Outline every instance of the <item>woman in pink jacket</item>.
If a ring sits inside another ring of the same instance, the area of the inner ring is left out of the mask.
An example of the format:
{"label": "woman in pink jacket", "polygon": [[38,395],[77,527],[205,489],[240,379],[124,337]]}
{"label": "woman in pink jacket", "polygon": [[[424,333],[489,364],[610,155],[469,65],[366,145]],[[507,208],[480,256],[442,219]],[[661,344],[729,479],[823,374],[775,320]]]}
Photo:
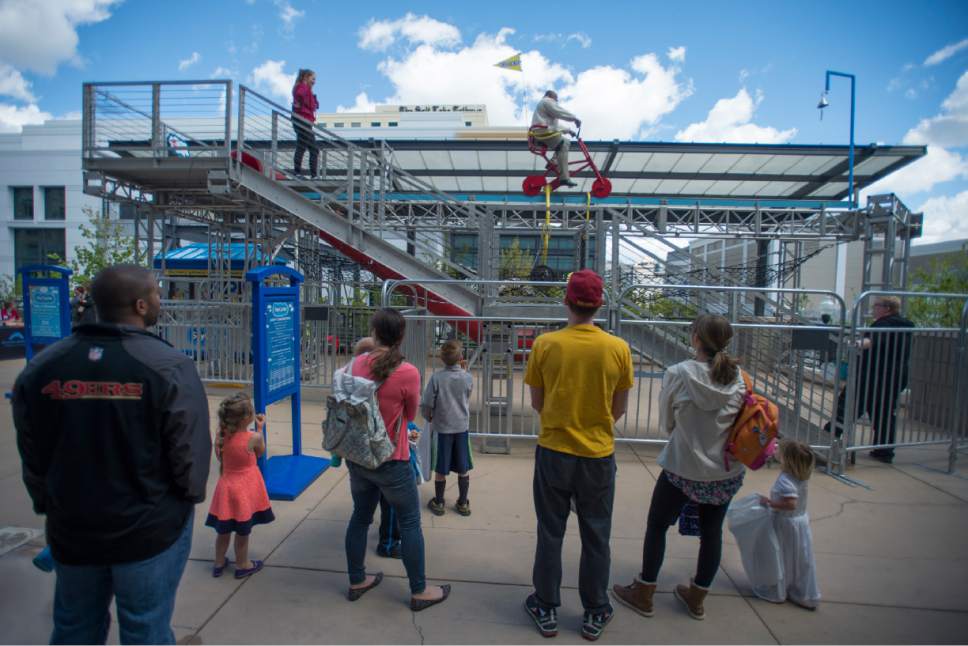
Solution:
{"label": "woman in pink jacket", "polygon": [[317,77],[311,69],[300,69],[293,89],[292,120],[296,136],[296,147],[294,157],[294,172],[297,176],[302,174],[301,166],[304,153],[308,148],[309,154],[309,166],[310,176],[316,176],[318,167],[318,151],[312,126],[315,122],[315,112],[319,106],[316,95],[311,91]]}

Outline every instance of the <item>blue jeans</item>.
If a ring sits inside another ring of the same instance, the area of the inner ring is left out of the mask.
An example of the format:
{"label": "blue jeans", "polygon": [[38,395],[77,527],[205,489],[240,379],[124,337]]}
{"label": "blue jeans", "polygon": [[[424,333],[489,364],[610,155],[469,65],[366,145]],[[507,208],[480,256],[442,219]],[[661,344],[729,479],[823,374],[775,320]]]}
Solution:
{"label": "blue jeans", "polygon": [[368,530],[382,494],[397,515],[401,539],[402,560],[408,575],[411,592],[415,594],[423,592],[426,586],[425,577],[424,544],[420,523],[420,506],[415,477],[408,461],[391,460],[372,470],[347,462],[354,508],[346,533],[345,544],[349,577],[351,585],[362,583],[366,578],[365,559]]}
{"label": "blue jeans", "polygon": [[190,513],[180,537],[168,549],[153,557],[142,561],[101,566],[77,566],[55,563],[56,583],[54,605],[54,628],[51,638],[51,644],[102,644],[106,642],[110,625],[110,603],[113,595],[116,600],[121,644],[174,644],[175,640],[171,625],[176,592],[190,552],[194,511]]}

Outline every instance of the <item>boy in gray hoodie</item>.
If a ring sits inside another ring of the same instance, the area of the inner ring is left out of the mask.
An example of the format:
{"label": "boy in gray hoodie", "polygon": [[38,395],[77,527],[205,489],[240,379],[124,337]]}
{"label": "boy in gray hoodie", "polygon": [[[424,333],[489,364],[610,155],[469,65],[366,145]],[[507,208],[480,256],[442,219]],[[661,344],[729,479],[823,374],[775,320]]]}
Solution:
{"label": "boy in gray hoodie", "polygon": [[446,368],[433,374],[426,385],[420,404],[422,416],[432,424],[432,429],[436,436],[432,460],[435,476],[435,496],[427,505],[433,513],[439,516],[445,514],[444,497],[447,473],[457,472],[459,496],[454,509],[461,515],[469,516],[471,512],[467,496],[469,488],[469,471],[473,468],[469,438],[469,399],[473,385],[472,377],[465,369],[462,344],[456,340],[448,340],[441,346],[440,357]]}

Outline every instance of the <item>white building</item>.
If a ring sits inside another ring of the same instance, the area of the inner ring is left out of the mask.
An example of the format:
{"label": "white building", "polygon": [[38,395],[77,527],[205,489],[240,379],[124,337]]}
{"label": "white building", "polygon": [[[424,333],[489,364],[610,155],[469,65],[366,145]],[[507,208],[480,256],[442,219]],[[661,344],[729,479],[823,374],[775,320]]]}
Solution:
{"label": "white building", "polygon": [[3,193],[0,203],[0,275],[13,276],[17,268],[28,264],[47,263],[52,253],[68,262],[72,259],[74,247],[82,244],[79,227],[88,221],[83,208],[101,209],[101,200],[84,194],[82,190],[81,151],[81,122],[77,120],[58,120],[35,126],[25,126],[20,134],[0,134],[0,189]]}

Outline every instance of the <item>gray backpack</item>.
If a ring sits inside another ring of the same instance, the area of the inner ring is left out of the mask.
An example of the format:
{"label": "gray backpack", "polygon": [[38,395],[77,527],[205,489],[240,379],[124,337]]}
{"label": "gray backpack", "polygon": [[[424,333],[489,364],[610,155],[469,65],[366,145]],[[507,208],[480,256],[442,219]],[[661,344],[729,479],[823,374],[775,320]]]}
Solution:
{"label": "gray backpack", "polygon": [[380,413],[376,393],[383,384],[351,374],[355,358],[349,364],[335,371],[331,393],[327,399],[327,416],[323,423],[323,448],[328,451],[360,466],[373,470],[389,459],[395,448],[389,436]]}

